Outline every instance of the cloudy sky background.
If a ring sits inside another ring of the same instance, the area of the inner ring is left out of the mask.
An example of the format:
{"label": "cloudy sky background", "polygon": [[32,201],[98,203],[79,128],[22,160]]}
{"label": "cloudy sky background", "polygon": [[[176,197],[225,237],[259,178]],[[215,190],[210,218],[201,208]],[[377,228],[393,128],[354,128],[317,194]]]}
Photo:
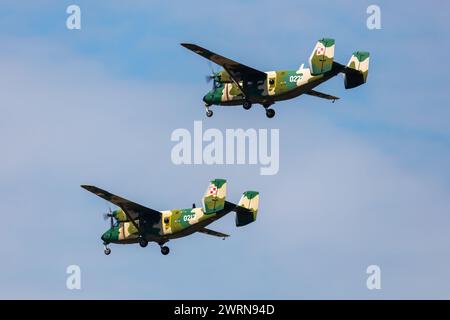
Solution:
{"label": "cloudy sky background", "polygon": [[[66,30],[66,8],[72,1],[41,1],[37,3],[2,2],[0,14],[0,112],[0,187],[2,222],[0,237],[0,298],[147,298],[151,299],[244,298],[370,298],[450,298],[450,110],[448,106],[449,5],[441,2],[400,4],[378,0],[382,13],[382,30],[366,29],[366,8],[373,2],[357,1],[304,3],[297,1],[196,2],[134,1],[132,5],[118,1],[78,1],[82,11],[82,30]],[[335,60],[345,64],[354,50],[367,50],[372,53],[368,85],[346,91],[340,76],[322,85],[319,90],[343,98],[334,104],[310,96],[276,104],[277,116],[269,121],[258,105],[248,111],[237,108],[214,108],[215,117],[206,119],[201,98],[209,88],[203,77],[210,71],[207,61],[179,46],[179,42],[193,42],[261,70],[296,68],[307,60],[316,40],[324,36],[336,38]],[[171,255],[163,257],[154,243],[147,247],[111,245],[112,255],[105,257],[99,237],[109,224],[101,219],[109,205],[79,187],[83,183],[94,184],[155,209],[189,207],[194,200],[198,204],[210,178],[228,178],[228,198],[237,202],[243,190],[256,189],[262,193],[257,223],[237,229],[231,214],[210,227],[233,235],[226,241],[200,234],[170,242]],[[259,176],[259,166],[174,166],[170,159],[172,130],[179,128],[193,129],[193,121],[202,119],[204,128],[278,128],[280,132],[280,172],[274,176]],[[82,290],[66,290],[66,266],[77,263],[82,269]],[[380,265],[382,290],[369,291],[366,287],[366,267],[372,264]]]}

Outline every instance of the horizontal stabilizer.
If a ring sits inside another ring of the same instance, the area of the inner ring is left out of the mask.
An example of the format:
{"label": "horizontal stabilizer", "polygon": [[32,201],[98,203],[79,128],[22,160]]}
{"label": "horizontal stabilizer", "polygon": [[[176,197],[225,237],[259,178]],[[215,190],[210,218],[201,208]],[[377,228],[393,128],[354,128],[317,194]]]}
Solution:
{"label": "horizontal stabilizer", "polygon": [[205,228],[201,228],[203,229],[199,229],[198,232],[218,237],[223,238],[229,237],[229,235],[209,229]]}
{"label": "horizontal stabilizer", "polygon": [[321,98],[334,101],[340,99],[339,97],[334,96],[319,92],[314,90],[310,90],[310,91],[305,93],[305,94]]}

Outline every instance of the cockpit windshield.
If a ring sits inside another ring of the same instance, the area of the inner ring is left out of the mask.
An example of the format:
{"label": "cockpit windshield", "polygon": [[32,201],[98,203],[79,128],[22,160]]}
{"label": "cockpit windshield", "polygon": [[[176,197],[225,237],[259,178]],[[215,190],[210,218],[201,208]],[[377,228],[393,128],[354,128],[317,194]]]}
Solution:
{"label": "cockpit windshield", "polygon": [[120,222],[119,221],[115,221],[113,225],[113,227],[119,227],[120,226]]}
{"label": "cockpit windshield", "polygon": [[219,81],[215,80],[214,79],[213,85],[213,89],[221,88],[223,85],[223,83]]}

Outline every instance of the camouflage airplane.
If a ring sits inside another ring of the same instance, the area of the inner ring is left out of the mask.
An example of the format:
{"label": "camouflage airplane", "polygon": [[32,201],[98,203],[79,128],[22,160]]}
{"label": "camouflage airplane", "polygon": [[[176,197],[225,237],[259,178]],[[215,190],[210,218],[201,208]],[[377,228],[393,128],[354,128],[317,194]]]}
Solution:
{"label": "camouflage airplane", "polygon": [[305,68],[303,63],[298,70],[286,70],[262,72],[217,54],[194,44],[182,43],[182,46],[223,67],[223,71],[215,72],[208,78],[213,80],[213,88],[202,98],[205,103],[207,117],[211,117],[214,113],[209,109],[213,105],[233,106],[242,105],[247,111],[255,103],[261,104],[265,108],[268,119],[274,117],[275,111],[269,107],[277,101],[287,100],[305,94],[334,101],[340,98],[313,90],[317,86],[340,73],[344,74],[344,84],[346,89],[353,88],[365,83],[367,79],[369,64],[369,53],[361,51],[354,52],[346,67],[334,61],[335,40],[325,38],[318,41],[309,59],[309,68]]}
{"label": "camouflage airplane", "polygon": [[259,203],[259,193],[255,191],[248,191],[244,192],[238,204],[225,201],[227,184],[225,179],[216,179],[211,181],[202,200],[202,208],[196,208],[194,203],[192,208],[161,211],[148,208],[110,193],[94,186],[82,185],[81,187],[118,206],[120,208],[105,215],[110,218],[110,228],[101,237],[105,246],[104,253],[108,256],[112,251],[107,245],[111,243],[124,244],[138,243],[142,247],[146,247],[149,242],[155,242],[160,245],[162,255],[168,255],[169,248],[163,245],[170,240],[190,235],[196,232],[207,234],[225,239],[229,235],[206,228],[210,224],[216,220],[221,218],[232,211],[236,212],[236,218],[235,222],[237,227],[246,225],[256,220]]}

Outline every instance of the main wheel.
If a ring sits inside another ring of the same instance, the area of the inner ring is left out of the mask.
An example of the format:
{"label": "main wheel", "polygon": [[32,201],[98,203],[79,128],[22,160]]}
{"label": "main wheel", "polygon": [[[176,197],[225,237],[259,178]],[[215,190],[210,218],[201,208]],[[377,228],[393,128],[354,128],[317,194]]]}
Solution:
{"label": "main wheel", "polygon": [[243,106],[243,107],[245,110],[249,110],[252,106],[252,103],[248,101],[244,101]]}
{"label": "main wheel", "polygon": [[211,110],[207,110],[206,113],[207,118],[208,117],[212,117],[213,115],[213,111]]}
{"label": "main wheel", "polygon": [[148,241],[144,239],[141,238],[139,241],[139,245],[143,248],[144,248],[148,245]]}
{"label": "main wheel", "polygon": [[271,109],[266,109],[266,116],[269,118],[273,118],[275,115],[275,110]]}
{"label": "main wheel", "polygon": [[111,253],[111,249],[109,248],[105,248],[104,250],[104,254],[107,255],[109,255]]}
{"label": "main wheel", "polygon": [[165,246],[162,246],[161,248],[161,252],[164,256],[165,255],[169,254],[170,250],[169,247]]}

